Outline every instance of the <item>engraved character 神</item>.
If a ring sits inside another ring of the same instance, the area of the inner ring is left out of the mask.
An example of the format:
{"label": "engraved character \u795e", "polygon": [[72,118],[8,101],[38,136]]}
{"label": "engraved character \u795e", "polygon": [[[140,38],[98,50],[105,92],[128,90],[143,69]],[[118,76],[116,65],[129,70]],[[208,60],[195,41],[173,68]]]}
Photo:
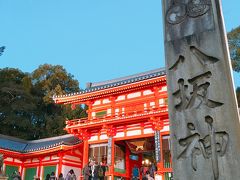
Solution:
{"label": "engraved character \u795e", "polygon": [[207,159],[211,158],[213,174],[214,175],[214,179],[217,180],[219,177],[218,158],[218,154],[220,157],[224,156],[225,152],[226,152],[227,146],[229,139],[229,134],[224,131],[220,131],[216,132],[214,127],[213,124],[213,119],[210,115],[205,117],[205,122],[206,122],[208,126],[208,130],[209,134],[202,138],[199,132],[197,132],[193,123],[188,123],[187,126],[190,132],[190,135],[186,137],[179,140],[179,145],[183,147],[184,147],[183,151],[179,154],[178,159],[185,159],[189,157],[191,158],[191,165],[195,172],[197,169],[197,156],[203,155],[204,158]]}

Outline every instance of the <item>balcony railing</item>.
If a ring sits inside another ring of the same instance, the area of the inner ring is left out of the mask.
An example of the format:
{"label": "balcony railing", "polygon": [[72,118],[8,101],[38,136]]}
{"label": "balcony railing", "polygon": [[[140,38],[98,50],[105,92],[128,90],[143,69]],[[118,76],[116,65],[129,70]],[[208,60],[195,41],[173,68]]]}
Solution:
{"label": "balcony railing", "polygon": [[94,117],[90,119],[88,118],[84,118],[69,120],[66,121],[66,128],[68,128],[78,126],[97,125],[97,124],[114,122],[114,121],[118,120],[119,122],[129,120],[129,121],[141,118],[144,118],[153,116],[162,115],[160,114],[167,115],[168,113],[168,106],[166,105],[163,106],[148,108],[149,109],[145,108],[143,110],[131,108],[133,109],[125,112],[112,114],[107,114],[101,117]]}

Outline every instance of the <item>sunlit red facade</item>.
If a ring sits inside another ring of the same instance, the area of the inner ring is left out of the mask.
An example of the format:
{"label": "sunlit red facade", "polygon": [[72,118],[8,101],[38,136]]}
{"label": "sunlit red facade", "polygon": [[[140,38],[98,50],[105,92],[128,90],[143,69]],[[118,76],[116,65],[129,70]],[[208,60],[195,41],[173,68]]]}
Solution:
{"label": "sunlit red facade", "polygon": [[[88,105],[87,113],[89,117],[85,118],[67,120],[65,129],[68,133],[70,139],[64,139],[56,144],[50,137],[48,145],[44,144],[45,140],[39,140],[34,147],[45,147],[43,148],[28,149],[29,152],[23,150],[9,149],[0,147],[0,153],[4,155],[4,167],[3,169],[6,173],[6,166],[16,166],[24,179],[29,179],[26,175],[30,168],[35,168],[31,175],[44,179],[46,173],[44,168],[48,166],[54,166],[53,170],[58,174],[61,172],[65,175],[69,169],[74,169],[78,179],[82,179],[82,168],[88,163],[90,159],[98,162],[102,162],[108,167],[107,176],[108,179],[117,179],[121,177],[127,179],[131,179],[133,167],[136,165],[139,169],[143,166],[151,166],[156,163],[156,176],[161,176],[162,179],[171,179],[172,175],[169,134],[169,126],[167,96],[166,76],[164,68],[154,70],[130,76],[97,83],[89,83],[87,89],[70,94],[54,96],[53,99],[56,104],[71,105],[72,109],[80,105]],[[27,142],[28,145],[33,142]]]}
{"label": "sunlit red facade", "polygon": [[[72,108],[78,105],[84,104],[88,106],[88,117],[84,119],[74,119],[66,121],[66,129],[69,134],[73,134],[83,140],[83,167],[91,159],[104,162],[109,168],[108,173],[109,177],[124,177],[129,180],[132,173],[132,169],[135,164],[140,168],[144,159],[148,158],[151,163],[156,162],[157,168],[157,173],[163,176],[170,176],[171,168],[170,146],[169,139],[169,125],[167,99],[167,94],[166,77],[164,69],[158,69],[151,71],[135,75],[98,83],[92,83],[85,91],[68,95],[54,97],[56,104],[71,104]],[[155,142],[156,132],[160,132],[159,144]],[[156,150],[159,149],[158,157],[156,157]],[[97,147],[106,147],[102,149],[96,150]],[[117,156],[122,153],[121,157]],[[150,155],[152,152],[153,156]]]}

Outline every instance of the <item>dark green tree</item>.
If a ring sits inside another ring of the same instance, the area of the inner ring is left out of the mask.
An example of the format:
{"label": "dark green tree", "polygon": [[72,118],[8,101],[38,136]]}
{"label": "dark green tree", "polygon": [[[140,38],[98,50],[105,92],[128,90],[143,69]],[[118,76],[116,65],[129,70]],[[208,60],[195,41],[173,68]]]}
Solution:
{"label": "dark green tree", "polygon": [[0,133],[3,134],[14,136],[26,139],[32,138],[34,133],[34,128],[33,121],[35,117],[35,114],[37,110],[36,101],[35,97],[31,94],[30,90],[30,86],[25,86],[24,81],[26,81],[28,74],[24,73],[17,69],[6,68],[4,69],[0,69],[0,124],[1,128],[0,129]]}
{"label": "dark green tree", "polygon": [[32,80],[34,84],[35,88],[40,89],[42,94],[45,96],[43,98],[45,103],[51,103],[53,102],[52,97],[54,95],[60,95],[69,93],[79,91],[79,85],[78,81],[73,79],[73,75],[70,75],[72,74],[66,72],[66,71],[62,66],[58,65],[52,66],[54,65],[47,64],[43,64],[45,65],[40,65],[32,74]]}
{"label": "dark green tree", "polygon": [[54,66],[46,64],[41,66],[40,66],[31,74],[24,73],[17,69],[10,68],[0,69],[0,127],[0,133],[25,139],[36,139],[55,136],[65,134],[64,128],[66,119],[71,119],[83,117],[86,117],[86,107],[79,105],[73,111],[70,106],[58,105],[53,102],[52,97],[53,94],[59,95],[79,91],[78,81],[73,79],[72,75],[67,73],[65,69],[61,66]]}
{"label": "dark green tree", "polygon": [[78,81],[73,79],[73,75],[67,72],[62,66],[58,65],[53,66],[49,64],[42,65],[32,73],[32,78],[34,93],[39,96],[42,97],[38,103],[38,107],[41,111],[42,115],[41,115],[44,119],[43,123],[39,125],[44,127],[44,133],[38,133],[43,135],[40,137],[48,137],[65,134],[64,128],[65,126],[65,121],[67,118],[70,119],[78,118],[86,116],[86,112],[81,106],[77,106],[75,110],[72,110],[70,106],[58,105],[53,102],[52,97],[54,95],[59,95],[76,92],[80,90]]}
{"label": "dark green tree", "polygon": [[240,72],[240,26],[239,26],[228,33],[228,40],[230,52],[230,56],[231,56],[233,71],[234,70],[238,72]]}
{"label": "dark green tree", "polygon": [[238,87],[236,91],[237,100],[239,109],[240,107],[240,87]]}
{"label": "dark green tree", "polygon": [[[232,64],[233,70],[237,72],[240,72],[240,26],[238,26],[238,27],[234,29],[228,33],[228,40],[230,53]],[[238,87],[236,91],[237,97],[238,105],[240,108],[240,87]]]}

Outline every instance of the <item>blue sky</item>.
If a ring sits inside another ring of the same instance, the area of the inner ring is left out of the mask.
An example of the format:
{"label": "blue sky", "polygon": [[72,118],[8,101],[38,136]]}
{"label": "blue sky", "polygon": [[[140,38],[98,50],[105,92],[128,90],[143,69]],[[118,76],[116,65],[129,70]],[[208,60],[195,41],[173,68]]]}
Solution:
{"label": "blue sky", "polygon": [[[33,0],[0,0],[0,13],[1,21],[0,46],[7,46],[6,50],[0,58],[0,68],[9,67],[18,68],[25,72],[31,72],[40,65],[46,63],[63,65],[80,83],[80,87],[84,88],[86,82],[96,82],[133,74],[146,71],[160,67],[164,67],[164,56],[161,0],[43,0],[39,1]],[[240,4],[240,0],[223,0],[223,9],[227,32],[240,25],[240,14],[239,10]],[[235,82],[240,87],[240,74],[234,73]]]}

